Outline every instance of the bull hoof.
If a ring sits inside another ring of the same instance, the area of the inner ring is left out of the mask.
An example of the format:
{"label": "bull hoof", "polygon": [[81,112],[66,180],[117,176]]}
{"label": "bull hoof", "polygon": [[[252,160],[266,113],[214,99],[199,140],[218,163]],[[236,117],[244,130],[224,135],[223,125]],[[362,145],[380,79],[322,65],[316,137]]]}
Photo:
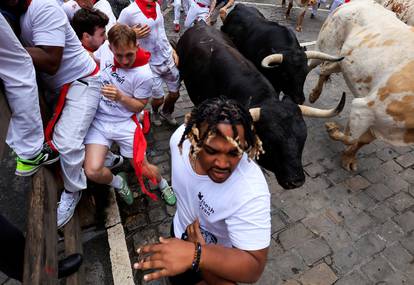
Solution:
{"label": "bull hoof", "polygon": [[321,92],[315,89],[314,88],[309,96],[309,102],[312,103],[316,102],[320,96]]}
{"label": "bull hoof", "polygon": [[357,171],[357,161],[355,157],[351,157],[346,155],[343,155],[342,158],[342,167],[348,171]]}
{"label": "bull hoof", "polygon": [[339,130],[340,128],[340,127],[337,123],[333,122],[327,122],[326,121],[325,126],[328,132],[334,132]]}
{"label": "bull hoof", "polygon": [[340,127],[337,123],[333,122],[328,122],[324,124],[326,125],[325,126],[329,136],[330,136],[331,139],[336,140],[341,140],[342,133],[340,131]]}

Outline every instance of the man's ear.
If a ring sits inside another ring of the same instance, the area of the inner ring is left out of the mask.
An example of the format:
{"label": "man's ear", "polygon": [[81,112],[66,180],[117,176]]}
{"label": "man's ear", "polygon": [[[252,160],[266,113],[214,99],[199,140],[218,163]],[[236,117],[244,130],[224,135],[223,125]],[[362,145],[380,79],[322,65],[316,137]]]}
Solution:
{"label": "man's ear", "polygon": [[91,36],[86,32],[83,32],[82,37],[82,41],[90,42],[89,41]]}

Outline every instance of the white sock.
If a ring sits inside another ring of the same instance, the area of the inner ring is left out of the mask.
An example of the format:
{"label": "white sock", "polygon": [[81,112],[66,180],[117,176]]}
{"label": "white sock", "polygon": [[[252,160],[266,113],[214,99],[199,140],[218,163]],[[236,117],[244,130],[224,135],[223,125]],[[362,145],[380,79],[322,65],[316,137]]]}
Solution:
{"label": "white sock", "polygon": [[113,178],[110,184],[109,185],[117,189],[120,189],[122,187],[123,181],[122,177],[121,177],[117,175],[113,175]]}
{"label": "white sock", "polygon": [[168,186],[168,182],[165,180],[167,179],[161,178],[161,180],[158,184],[159,189],[162,189]]}

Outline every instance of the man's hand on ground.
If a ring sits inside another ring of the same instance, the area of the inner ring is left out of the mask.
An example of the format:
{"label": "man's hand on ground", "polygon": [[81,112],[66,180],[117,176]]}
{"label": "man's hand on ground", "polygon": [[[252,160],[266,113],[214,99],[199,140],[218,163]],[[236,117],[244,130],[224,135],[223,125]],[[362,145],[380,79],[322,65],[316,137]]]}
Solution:
{"label": "man's hand on ground", "polygon": [[161,278],[161,277],[172,276],[182,273],[191,268],[194,257],[195,247],[193,242],[185,241],[175,238],[171,238],[167,239],[160,237],[160,243],[147,245],[140,248],[137,251],[139,255],[145,255],[150,254],[150,256],[145,258],[134,264],[134,269],[145,270],[157,269],[159,270],[145,275],[144,278],[145,281],[155,280]]}

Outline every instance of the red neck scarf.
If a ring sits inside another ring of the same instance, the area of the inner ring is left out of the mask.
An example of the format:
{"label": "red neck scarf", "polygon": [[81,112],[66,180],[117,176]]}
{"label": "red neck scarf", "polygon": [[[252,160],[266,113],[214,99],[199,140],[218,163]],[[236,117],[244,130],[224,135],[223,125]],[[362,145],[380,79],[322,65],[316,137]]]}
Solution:
{"label": "red neck scarf", "polygon": [[[151,53],[142,48],[138,48],[136,53],[136,57],[135,61],[131,67],[129,68],[132,68],[142,66],[148,63],[151,56]],[[118,68],[122,68],[115,58],[114,59],[114,64],[112,68],[112,71],[115,71],[117,67]]]}
{"label": "red neck scarf", "polygon": [[147,2],[147,0],[135,0],[136,3],[140,9],[144,14],[147,18],[151,18],[154,20],[156,20],[157,16],[156,7],[156,3],[155,1],[151,2]]}
{"label": "red neck scarf", "polygon": [[90,48],[82,44],[82,45],[86,51],[91,52],[89,53],[93,53],[95,51]]}

